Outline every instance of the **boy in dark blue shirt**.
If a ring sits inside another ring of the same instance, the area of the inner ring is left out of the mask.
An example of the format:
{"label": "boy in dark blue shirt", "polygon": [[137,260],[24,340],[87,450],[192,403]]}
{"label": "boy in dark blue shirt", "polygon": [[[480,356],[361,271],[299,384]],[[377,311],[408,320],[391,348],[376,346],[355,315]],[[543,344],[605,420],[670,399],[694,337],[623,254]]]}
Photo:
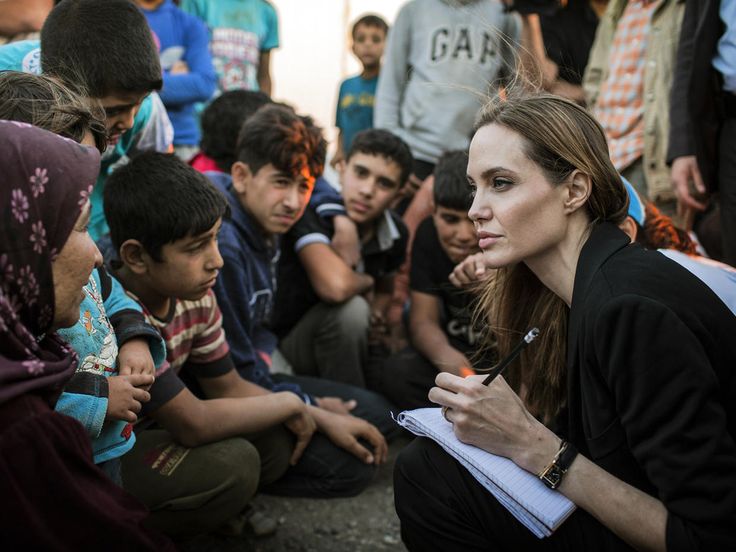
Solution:
{"label": "boy in dark blue shirt", "polygon": [[[299,463],[293,469],[304,475],[300,484],[299,494],[323,496],[343,496],[357,494],[369,483],[372,470],[367,464],[380,463],[385,449],[385,441],[375,426],[386,435],[396,434],[396,427],[389,415],[391,405],[381,397],[365,390],[320,379],[269,374],[278,338],[269,330],[276,284],[276,267],[280,254],[280,236],[289,230],[301,216],[309,200],[315,179],[322,171],[326,146],[319,129],[307,118],[302,118],[283,106],[267,105],[248,119],[241,130],[236,160],[229,175],[221,172],[206,173],[226,197],[230,207],[231,217],[223,222],[219,238],[220,250],[224,263],[214,288],[223,317],[223,327],[227,335],[233,360],[243,378],[272,391],[291,391],[302,398],[322,435],[315,435]],[[287,488],[270,487],[269,491],[295,495],[296,478],[292,477]],[[366,439],[373,447],[372,453],[357,440]],[[341,484],[334,475],[339,472],[343,480]]]}
{"label": "boy in dark blue shirt", "polygon": [[332,221],[310,209],[285,237],[279,269],[279,282],[273,329],[280,339],[279,350],[298,374],[319,377],[365,387],[370,322],[375,337],[386,330],[384,320],[393,287],[393,275],[404,261],[408,233],[401,219],[389,210],[389,206],[396,198],[407,179],[412,165],[412,158],[407,145],[399,138],[385,130],[371,129],[356,135],[345,162],[339,165],[344,206],[347,215],[357,226],[362,254],[353,267],[335,252],[331,243],[334,227]]}

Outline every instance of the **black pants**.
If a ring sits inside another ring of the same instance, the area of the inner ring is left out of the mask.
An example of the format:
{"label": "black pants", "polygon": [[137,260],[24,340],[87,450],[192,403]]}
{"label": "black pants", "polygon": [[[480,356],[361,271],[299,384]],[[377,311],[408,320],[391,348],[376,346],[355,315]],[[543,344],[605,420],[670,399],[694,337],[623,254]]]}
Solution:
{"label": "black pants", "polygon": [[720,211],[721,231],[723,250],[723,261],[736,267],[736,117],[730,117],[725,119],[722,126],[719,141],[719,170],[718,178],[720,197]]}
{"label": "black pants", "polygon": [[[363,491],[374,478],[377,469],[372,465],[367,465],[350,453],[334,444],[323,434],[315,433],[296,466],[289,467],[284,476],[270,484],[262,487],[264,493],[288,496],[332,498],[354,496]],[[273,374],[274,381],[298,383],[304,392],[317,397],[333,396],[345,400],[356,399],[357,405],[352,414],[375,425],[388,440],[402,433],[401,428],[391,418],[390,412],[396,409],[382,397],[368,390],[337,382],[304,376],[289,376],[281,374]],[[278,431],[282,434],[284,439],[295,439],[282,426]],[[259,442],[254,440],[254,445],[259,449]]]}
{"label": "black pants", "polygon": [[399,411],[424,407],[437,406],[428,399],[428,391],[433,387],[438,371],[432,363],[410,346],[387,358],[381,367],[377,390],[397,406]]}
{"label": "black pants", "polygon": [[409,551],[473,552],[504,551],[581,551],[612,552],[633,550],[601,524],[581,509],[576,510],[550,537],[539,539],[509,513],[469,472],[430,439],[418,438],[401,452],[395,465],[394,478],[395,507],[400,519],[402,538]]}

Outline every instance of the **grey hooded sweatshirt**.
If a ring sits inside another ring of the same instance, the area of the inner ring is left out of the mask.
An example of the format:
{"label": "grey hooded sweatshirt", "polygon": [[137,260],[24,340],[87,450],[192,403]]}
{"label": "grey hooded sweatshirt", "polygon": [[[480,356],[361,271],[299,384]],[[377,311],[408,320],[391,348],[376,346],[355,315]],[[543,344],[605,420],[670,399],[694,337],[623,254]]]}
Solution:
{"label": "grey hooded sweatshirt", "polygon": [[411,0],[401,8],[389,33],[386,53],[378,82],[373,126],[391,131],[407,142],[415,158],[433,164],[444,151],[468,148],[476,113],[490,94],[494,92],[499,83],[499,77],[513,73],[521,28],[518,16],[506,14],[499,0]]}

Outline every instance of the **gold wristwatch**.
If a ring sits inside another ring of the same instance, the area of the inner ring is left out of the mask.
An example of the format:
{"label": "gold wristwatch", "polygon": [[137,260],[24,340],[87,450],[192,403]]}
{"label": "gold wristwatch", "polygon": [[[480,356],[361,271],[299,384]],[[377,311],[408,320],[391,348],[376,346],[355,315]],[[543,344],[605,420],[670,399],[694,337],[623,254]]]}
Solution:
{"label": "gold wristwatch", "polygon": [[578,454],[578,452],[574,445],[564,440],[563,440],[558,451],[552,460],[538,475],[544,484],[552,489],[556,489],[561,483],[564,476],[567,472],[570,466]]}

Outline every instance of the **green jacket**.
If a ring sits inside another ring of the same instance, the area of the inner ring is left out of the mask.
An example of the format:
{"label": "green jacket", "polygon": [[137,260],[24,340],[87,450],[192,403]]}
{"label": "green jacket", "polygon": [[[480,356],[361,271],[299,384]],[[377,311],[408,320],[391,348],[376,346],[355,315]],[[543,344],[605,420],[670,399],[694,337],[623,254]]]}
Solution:
{"label": "green jacket", "polygon": [[[670,172],[666,162],[668,145],[670,92],[676,60],[679,35],[684,9],[684,0],[663,0],[654,13],[646,51],[646,62],[644,80],[644,144],[643,161],[650,201],[674,199],[670,181]],[[595,105],[602,84],[608,78],[611,49],[617,24],[627,4],[627,0],[611,0],[599,24],[583,80],[583,85],[588,106]]]}

